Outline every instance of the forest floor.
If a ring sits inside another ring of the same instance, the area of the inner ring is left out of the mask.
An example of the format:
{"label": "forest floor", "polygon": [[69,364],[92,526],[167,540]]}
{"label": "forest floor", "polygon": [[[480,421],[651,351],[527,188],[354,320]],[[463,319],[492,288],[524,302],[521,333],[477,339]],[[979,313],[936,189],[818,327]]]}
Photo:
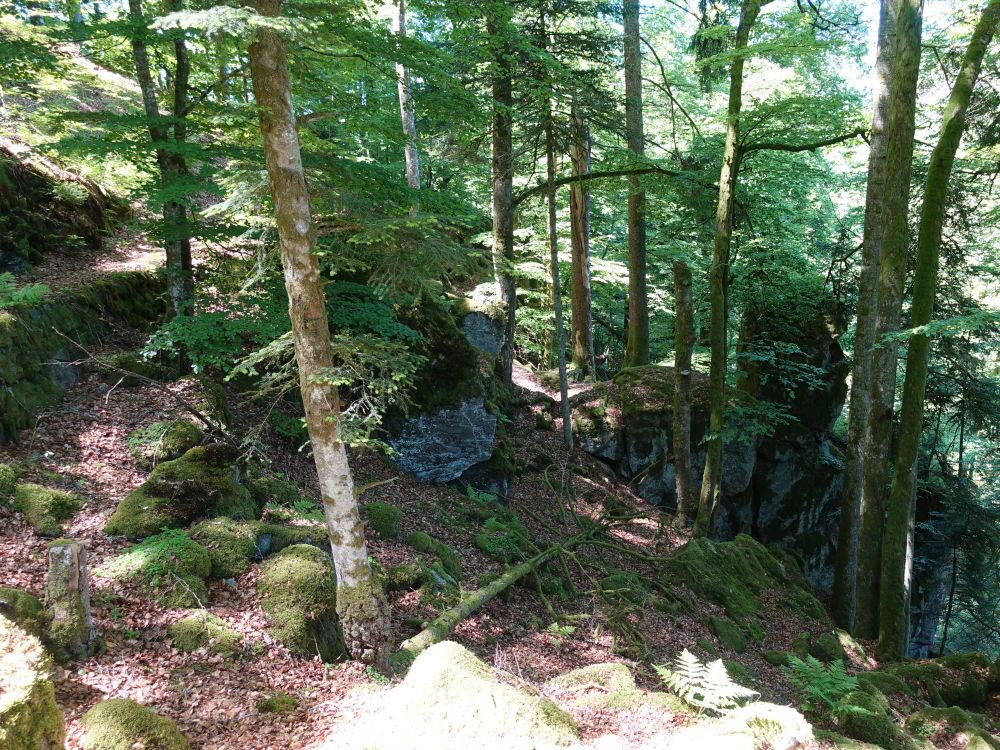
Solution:
{"label": "forest floor", "polygon": [[[185,612],[165,609],[124,583],[101,577],[95,570],[129,544],[123,539],[106,537],[101,529],[119,501],[147,477],[127,448],[130,433],[153,422],[183,416],[173,398],[151,385],[111,387],[86,367],[61,404],[41,415],[35,428],[23,431],[18,444],[0,447],[0,461],[14,461],[30,468],[24,479],[74,490],[88,502],[66,527],[66,536],[87,540],[95,620],[106,641],[103,654],[56,671],[57,697],[66,714],[70,749],[80,747],[80,715],[100,700],[122,696],[152,705],[175,720],[198,748],[305,748],[320,744],[386,687],[386,680],[355,664],[294,658],[269,636],[255,586],[259,571],[255,564],[229,588],[217,580],[210,586],[211,611],[245,637],[244,655],[234,662],[201,650],[187,655],[172,649],[165,629]],[[663,688],[648,664],[667,662],[685,648],[695,650],[700,639],[712,638],[702,612],[676,617],[648,607],[631,615],[652,652],[642,663],[616,656],[615,640],[593,595],[598,583],[586,565],[571,574],[580,595],[571,601],[550,601],[557,614],[575,614],[582,624],[571,632],[552,629],[553,614],[535,592],[515,585],[509,598],[496,597],[452,634],[510,681],[542,688],[546,680],[580,666],[609,661],[627,661],[644,688]],[[621,550],[601,550],[605,565],[636,571],[635,553],[650,555],[678,547],[686,540],[588,454],[566,451],[559,429],[539,429],[535,413],[552,396],[535,380],[509,428],[521,471],[512,484],[510,504],[539,544],[558,540],[574,531],[563,509],[596,517],[609,501],[628,508],[634,517],[612,533]],[[379,454],[355,452],[351,460],[358,484],[394,479],[367,492],[363,500],[388,502],[404,510],[403,535],[422,529],[454,548],[460,556],[466,586],[501,566],[477,549],[468,530],[453,522],[466,497],[454,486],[426,484],[400,472]],[[0,581],[41,595],[46,575],[46,540],[36,535],[20,514],[0,508]],[[690,720],[650,706],[624,710],[571,708],[586,745],[609,733],[632,747],[667,727]],[[269,461],[315,497],[319,496],[312,461],[266,425],[260,432]],[[406,592],[392,601],[395,630],[404,639],[437,610],[417,592]],[[739,659],[757,675],[763,698],[786,704],[791,698],[785,678],[757,654],[726,654],[720,656]],[[787,610],[768,610],[765,648],[785,648],[801,626]],[[264,408],[230,393],[234,435],[244,434],[264,423]],[[384,541],[369,533],[369,554],[385,567],[414,558],[414,550],[400,541]],[[289,715],[259,714],[255,702],[275,690],[287,691],[300,699],[297,710]],[[189,379],[165,384],[172,394],[195,401],[197,384]],[[105,341],[106,351],[137,346],[135,335],[122,332],[118,341]],[[144,253],[127,253],[122,262],[141,262]]]}

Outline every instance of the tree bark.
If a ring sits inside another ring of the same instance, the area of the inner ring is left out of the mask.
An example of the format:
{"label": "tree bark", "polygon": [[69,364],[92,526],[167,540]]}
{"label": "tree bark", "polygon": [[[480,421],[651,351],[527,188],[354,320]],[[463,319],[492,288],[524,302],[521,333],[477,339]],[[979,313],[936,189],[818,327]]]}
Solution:
{"label": "tree bark", "polygon": [[693,532],[694,536],[705,536],[711,533],[722,484],[722,471],[724,416],[726,401],[725,384],[727,365],[728,280],[735,197],[740,161],[740,115],[742,107],[743,72],[750,32],[764,3],[760,0],[743,0],[735,43],[734,57],[731,69],[726,142],[720,177],[712,260],[709,281],[711,306],[710,343],[711,349],[709,438],[698,509]]}
{"label": "tree bark", "polygon": [[676,523],[682,527],[696,510],[691,459],[691,408],[692,354],[694,339],[694,316],[692,292],[692,277],[690,268],[684,261],[674,260],[673,265],[675,300],[675,343],[674,366],[673,433],[672,435],[677,503]]}
{"label": "tree bark", "polygon": [[[645,197],[638,176],[631,175],[628,201],[628,241],[629,286],[627,339],[624,366],[629,367],[649,364],[649,331],[646,280],[646,248]],[[626,129],[626,139],[629,150],[640,160],[644,154],[644,147],[639,0],[624,0],[623,7],[624,35],[624,62]]]}
{"label": "tree bark", "polygon": [[896,52],[893,67],[885,178],[882,209],[882,256],[879,270],[877,303],[873,338],[877,346],[872,356],[871,373],[872,391],[864,439],[861,496],[859,515],[854,636],[873,639],[878,635],[879,585],[886,488],[896,385],[897,343],[883,340],[885,335],[896,332],[900,326],[908,242],[908,214],[914,140],[917,85],[921,52],[922,0],[901,0],[896,26]]}
{"label": "tree bark", "polygon": [[[879,659],[900,659],[905,656],[909,638],[909,614],[913,553],[916,472],[921,437],[930,345],[930,338],[923,333],[910,337],[902,398],[899,436],[883,544],[880,590],[879,637],[876,652]],[[950,179],[956,154],[965,130],[968,109],[986,51],[995,33],[1000,15],[1000,0],[991,0],[976,26],[951,93],[944,115],[940,138],[932,154],[926,178],[919,228],[911,318],[911,328],[918,328],[931,322],[935,302],[940,250]]]}
{"label": "tree bark", "polygon": [[[581,380],[597,377],[593,342],[593,330],[589,243],[589,223],[590,201],[589,189],[583,181],[572,184],[570,195],[572,298],[571,323],[572,361],[577,378]],[[572,173],[574,177],[580,177],[589,173],[591,154],[589,131],[583,118],[574,105],[571,114],[571,129],[572,133],[571,152]]]}
{"label": "tree bark", "polygon": [[863,240],[851,382],[845,467],[834,584],[831,608],[834,619],[840,627],[850,630],[854,621],[858,518],[861,496],[861,476],[864,459],[863,440],[870,400],[872,346],[874,342],[875,311],[877,298],[877,280],[882,248],[882,195],[885,182],[887,135],[886,128],[889,111],[892,64],[895,51],[895,24],[899,0],[881,0],[878,49],[875,66],[874,102],[870,140]]}
{"label": "tree bark", "polygon": [[492,211],[493,239],[492,254],[495,277],[498,287],[500,301],[505,313],[504,334],[497,362],[498,374],[505,385],[511,385],[516,329],[516,284],[512,274],[514,258],[513,245],[514,212],[513,191],[513,125],[512,121],[513,101],[512,74],[510,60],[511,51],[507,38],[507,19],[499,17],[498,10],[493,8],[487,20],[487,30],[495,50],[492,71],[493,122],[492,127]]}
{"label": "tree bark", "polygon": [[[397,82],[399,104],[403,130],[406,140],[404,149],[407,184],[411,189],[419,189],[421,185],[419,152],[417,146],[417,134],[415,122],[415,108],[411,90],[409,70],[402,63],[397,62],[395,67]],[[396,0],[392,18],[394,33],[401,39],[406,38],[406,0]]]}
{"label": "tree bark", "polygon": [[[369,564],[363,529],[353,489],[353,481],[345,445],[340,441],[339,420],[341,415],[339,394],[329,377],[333,364],[324,288],[313,247],[315,235],[292,102],[290,77],[282,40],[274,31],[263,29],[249,48],[249,59],[267,170],[274,204],[302,398],[319,481],[337,580],[337,609],[345,641],[352,658],[368,663],[381,664],[387,658],[391,639],[388,606]],[[282,0],[256,0],[257,13],[274,18],[280,14]]]}

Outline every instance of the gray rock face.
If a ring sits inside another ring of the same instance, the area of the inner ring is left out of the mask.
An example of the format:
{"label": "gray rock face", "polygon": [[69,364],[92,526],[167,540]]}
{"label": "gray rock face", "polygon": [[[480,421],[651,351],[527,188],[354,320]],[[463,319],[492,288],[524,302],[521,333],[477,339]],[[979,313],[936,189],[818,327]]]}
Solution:
{"label": "gray rock face", "polygon": [[480,312],[472,312],[464,316],[461,323],[461,329],[467,340],[477,349],[494,357],[498,356],[502,343],[503,329],[500,322]]}
{"label": "gray rock face", "polygon": [[456,479],[472,466],[488,459],[492,455],[498,417],[486,410],[484,397],[477,397],[462,402],[453,408],[409,418],[395,435],[390,436],[388,442],[394,452],[393,461],[403,469],[412,473],[421,480],[444,482]]}

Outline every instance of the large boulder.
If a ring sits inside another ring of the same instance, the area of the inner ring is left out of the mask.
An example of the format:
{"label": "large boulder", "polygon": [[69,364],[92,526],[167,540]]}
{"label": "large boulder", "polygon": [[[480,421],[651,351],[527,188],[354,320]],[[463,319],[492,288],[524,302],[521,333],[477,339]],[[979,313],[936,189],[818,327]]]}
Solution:
{"label": "large boulder", "polygon": [[105,532],[110,535],[122,535],[132,539],[146,538],[163,530],[185,527],[200,518],[223,516],[250,521],[260,516],[260,507],[243,483],[240,470],[237,464],[238,451],[229,445],[209,444],[192,448],[177,459],[159,464],[144,483],[122,500],[106,524]]}
{"label": "large boulder", "polygon": [[496,680],[488,666],[459,644],[445,640],[429,648],[417,657],[403,682],[379,698],[378,708],[339,731],[328,747],[374,750],[414,750],[433,747],[437,750],[464,750],[476,746],[544,749],[568,746],[578,740],[578,731],[571,717],[550,700]]}
{"label": "large boulder", "polygon": [[132,750],[137,747],[146,750],[190,750],[190,745],[172,720],[158,714],[149,708],[129,699],[113,699],[100,702],[83,715],[81,722],[84,731],[81,743],[84,750]]}
{"label": "large boulder", "polygon": [[0,613],[0,746],[6,750],[61,750],[65,737],[65,728],[62,713],[56,703],[54,689],[49,677],[50,661],[40,641],[20,628]]}

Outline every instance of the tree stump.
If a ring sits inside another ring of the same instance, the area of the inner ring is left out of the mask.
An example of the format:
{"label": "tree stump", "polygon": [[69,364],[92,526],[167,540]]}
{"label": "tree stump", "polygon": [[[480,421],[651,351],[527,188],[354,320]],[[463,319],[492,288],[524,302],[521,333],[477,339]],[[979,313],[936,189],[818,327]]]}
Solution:
{"label": "tree stump", "polygon": [[45,606],[48,629],[48,642],[57,660],[62,661],[87,658],[98,650],[99,641],[91,615],[86,549],[82,543],[70,540],[58,540],[48,547],[48,575],[45,593]]}

